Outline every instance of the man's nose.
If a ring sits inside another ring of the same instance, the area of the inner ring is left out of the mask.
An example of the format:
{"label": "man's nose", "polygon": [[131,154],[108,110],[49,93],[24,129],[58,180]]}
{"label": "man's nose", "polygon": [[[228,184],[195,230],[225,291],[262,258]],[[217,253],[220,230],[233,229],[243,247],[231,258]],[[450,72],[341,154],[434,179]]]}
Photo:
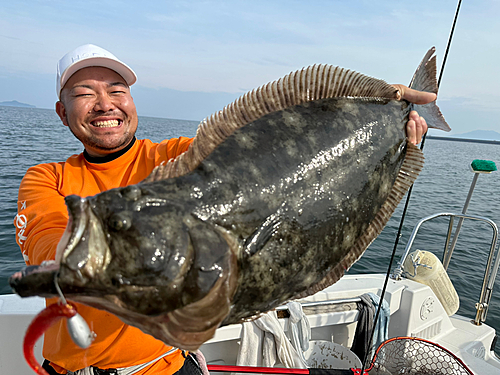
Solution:
{"label": "man's nose", "polygon": [[94,111],[99,112],[99,111],[106,112],[110,111],[116,108],[114,103],[113,101],[108,95],[104,94],[100,94],[99,96],[98,94],[96,101],[94,105]]}

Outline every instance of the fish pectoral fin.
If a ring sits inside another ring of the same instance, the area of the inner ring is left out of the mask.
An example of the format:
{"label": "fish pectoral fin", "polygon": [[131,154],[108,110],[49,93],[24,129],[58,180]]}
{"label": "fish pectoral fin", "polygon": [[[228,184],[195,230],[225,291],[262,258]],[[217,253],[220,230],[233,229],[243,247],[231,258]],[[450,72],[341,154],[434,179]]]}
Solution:
{"label": "fish pectoral fin", "polygon": [[273,214],[266,218],[266,219],[246,240],[243,248],[245,257],[249,257],[255,254],[261,250],[277,231],[279,229],[281,222],[280,218],[277,214]]}
{"label": "fish pectoral fin", "polygon": [[199,219],[196,219],[188,224],[189,232],[189,239],[194,250],[193,263],[190,270],[186,276],[186,280],[184,286],[184,291],[189,291],[183,295],[191,301],[183,301],[187,303],[195,301],[207,295],[219,279],[231,271],[230,260],[232,253],[230,247],[222,235],[211,225]]}

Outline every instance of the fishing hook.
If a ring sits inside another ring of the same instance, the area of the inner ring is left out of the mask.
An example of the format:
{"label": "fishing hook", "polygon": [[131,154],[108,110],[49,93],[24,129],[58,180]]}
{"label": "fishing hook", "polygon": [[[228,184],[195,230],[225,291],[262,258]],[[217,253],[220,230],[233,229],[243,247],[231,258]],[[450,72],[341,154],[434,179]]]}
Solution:
{"label": "fishing hook", "polygon": [[[77,311],[76,314],[66,320],[68,332],[70,335],[74,343],[78,345],[80,348],[84,349],[88,348],[96,336],[94,332],[91,331],[88,325],[81,315]],[[54,282],[56,290],[59,296],[60,300],[64,305],[68,304],[58,284],[57,278],[59,273],[57,272],[54,277]]]}

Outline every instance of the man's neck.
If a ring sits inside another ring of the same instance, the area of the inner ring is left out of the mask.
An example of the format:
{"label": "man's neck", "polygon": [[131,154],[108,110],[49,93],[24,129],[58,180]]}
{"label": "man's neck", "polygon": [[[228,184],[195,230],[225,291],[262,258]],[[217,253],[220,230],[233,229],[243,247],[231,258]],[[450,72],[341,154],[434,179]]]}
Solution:
{"label": "man's neck", "polygon": [[85,149],[83,153],[83,154],[86,160],[91,163],[100,164],[109,162],[114,160],[123,155],[129,150],[132,148],[136,141],[136,137],[134,135],[134,137],[130,143],[124,148],[120,150],[113,153],[108,154],[104,156],[91,156]]}

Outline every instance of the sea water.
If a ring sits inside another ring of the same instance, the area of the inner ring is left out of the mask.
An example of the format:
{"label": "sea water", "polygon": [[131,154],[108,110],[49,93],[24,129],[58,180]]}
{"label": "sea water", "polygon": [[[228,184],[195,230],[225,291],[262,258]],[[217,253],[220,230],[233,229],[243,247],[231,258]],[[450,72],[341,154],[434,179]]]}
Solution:
{"label": "sea water", "polygon": [[[0,294],[12,293],[7,281],[9,276],[23,267],[24,263],[15,238],[14,220],[17,210],[17,193],[22,177],[30,166],[45,162],[63,161],[73,154],[82,152],[82,145],[73,137],[68,128],[62,124],[53,110],[0,107]],[[469,164],[475,159],[483,159],[495,161],[500,169],[500,145],[427,140],[424,150],[426,160],[424,169],[414,186],[395,259],[401,256],[411,231],[419,219],[440,212],[461,212],[473,177]],[[475,316],[475,303],[479,301],[481,286],[492,238],[491,227],[478,222],[465,221],[448,270],[451,279],[460,297],[460,308],[458,313],[471,318]],[[379,237],[375,240],[362,257],[348,273],[385,273],[388,268],[404,205],[403,201]],[[480,175],[467,213],[486,217],[500,224],[500,171],[487,175]],[[192,121],[140,117],[137,137],[151,139],[158,142],[164,139],[181,136],[194,136],[199,123]],[[432,251],[441,259],[449,220],[441,218],[423,225],[412,249]],[[497,279],[486,323],[500,331],[500,283]]]}

